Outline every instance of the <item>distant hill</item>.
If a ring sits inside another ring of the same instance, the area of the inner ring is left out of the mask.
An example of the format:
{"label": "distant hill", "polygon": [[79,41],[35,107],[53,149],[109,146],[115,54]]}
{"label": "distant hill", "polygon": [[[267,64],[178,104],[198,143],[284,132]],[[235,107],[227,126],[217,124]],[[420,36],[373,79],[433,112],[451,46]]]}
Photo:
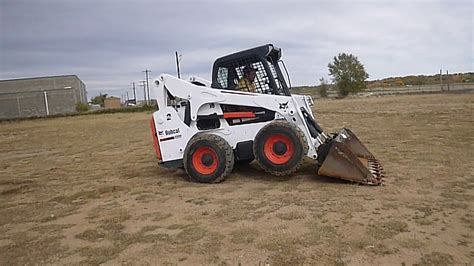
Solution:
{"label": "distant hill", "polygon": [[[413,75],[401,77],[390,77],[379,80],[367,81],[367,88],[380,88],[396,86],[419,85],[440,84],[440,75],[438,74],[436,75]],[[467,73],[455,73],[447,75],[445,74],[442,75],[442,83],[453,83],[474,82],[474,72],[469,72]]]}
{"label": "distant hill", "polygon": [[[440,84],[440,75],[438,74],[436,75],[413,75],[401,77],[390,77],[378,80],[366,81],[368,89],[381,88],[385,88],[407,86],[429,85],[434,84]],[[447,75],[443,73],[442,80],[443,84],[450,83],[465,83],[470,82],[474,83],[474,72],[468,72],[466,73],[455,73]],[[292,88],[292,92],[296,94],[311,94],[315,92],[315,91],[319,91],[320,85],[316,85],[312,86],[297,86]],[[328,91],[332,91],[337,90],[333,84],[328,84]]]}

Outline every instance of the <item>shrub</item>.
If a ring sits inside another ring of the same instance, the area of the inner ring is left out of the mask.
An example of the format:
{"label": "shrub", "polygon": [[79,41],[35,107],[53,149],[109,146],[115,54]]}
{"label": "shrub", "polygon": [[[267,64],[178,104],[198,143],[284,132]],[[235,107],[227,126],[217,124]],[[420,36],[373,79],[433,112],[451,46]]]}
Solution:
{"label": "shrub", "polygon": [[84,103],[78,102],[76,105],[76,111],[82,113],[82,112],[86,112],[89,111],[90,108],[89,105]]}
{"label": "shrub", "polygon": [[320,97],[325,98],[329,97],[328,96],[328,91],[327,93],[328,87],[327,81],[323,78],[321,78],[320,81],[319,91]]}

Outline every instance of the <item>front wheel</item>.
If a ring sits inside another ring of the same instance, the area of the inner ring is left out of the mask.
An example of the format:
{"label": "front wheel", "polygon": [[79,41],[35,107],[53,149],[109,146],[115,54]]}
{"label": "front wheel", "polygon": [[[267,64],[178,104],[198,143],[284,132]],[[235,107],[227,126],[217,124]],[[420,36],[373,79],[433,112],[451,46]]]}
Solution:
{"label": "front wheel", "polygon": [[255,137],[253,149],[256,161],[265,171],[277,176],[281,176],[288,175],[296,171],[299,167],[308,150],[308,145],[302,131],[295,125],[283,120],[275,121],[262,128]]}
{"label": "front wheel", "polygon": [[231,173],[234,165],[234,157],[232,149],[228,143],[222,138],[216,135],[210,134],[201,134],[192,138],[189,142],[185,150],[184,159],[184,167],[191,181],[202,183],[217,183],[223,181],[227,175]]}

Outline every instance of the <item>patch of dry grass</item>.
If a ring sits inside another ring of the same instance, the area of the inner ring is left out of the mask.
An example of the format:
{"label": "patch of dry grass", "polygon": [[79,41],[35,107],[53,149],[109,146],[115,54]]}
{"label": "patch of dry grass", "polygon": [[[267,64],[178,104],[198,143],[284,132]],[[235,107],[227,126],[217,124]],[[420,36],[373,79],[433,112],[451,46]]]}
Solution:
{"label": "patch of dry grass", "polygon": [[56,205],[52,203],[48,202],[42,202],[36,203],[24,204],[1,209],[0,210],[0,225],[13,224],[30,223],[34,222],[43,223],[52,221],[57,219],[63,217],[70,215],[75,212],[78,208],[77,206],[69,205]]}
{"label": "patch of dry grass", "polygon": [[93,199],[97,199],[100,198],[100,194],[98,191],[94,190],[90,190],[86,191],[80,191],[75,193],[71,195],[63,195],[57,196],[51,199],[51,201],[52,201],[64,204],[69,204],[81,202],[85,203],[84,202],[83,200]]}
{"label": "patch of dry grass", "polygon": [[87,230],[81,233],[76,235],[75,237],[79,239],[91,242],[98,242],[104,239],[106,235],[103,231],[99,231],[94,229],[87,229]]}
{"label": "patch of dry grass", "polygon": [[[275,263],[278,264],[277,262],[286,262],[292,259],[297,259],[292,263],[301,263],[303,258],[298,251],[298,247],[304,245],[304,239],[300,236],[296,236],[290,232],[286,231],[277,231],[269,236],[262,239],[257,242],[257,247],[271,252],[274,261],[276,259]],[[283,256],[279,254],[288,254],[288,256]]]}
{"label": "patch of dry grass", "polygon": [[0,261],[5,265],[30,264],[44,264],[56,262],[60,258],[66,256],[69,250],[67,246],[62,245],[60,240],[64,239],[62,232],[62,230],[70,227],[70,225],[49,225],[47,226],[37,226],[28,231],[25,231],[12,234],[11,239],[13,243],[4,246],[0,246],[0,254],[2,254]]}
{"label": "patch of dry grass", "polygon": [[408,232],[408,224],[402,221],[394,220],[390,220],[392,221],[383,222],[379,222],[369,225],[366,230],[367,230],[367,234],[375,238],[376,239],[388,239],[393,237],[403,232]]}
{"label": "patch of dry grass", "polygon": [[413,239],[409,238],[408,239],[404,239],[400,241],[399,242],[401,247],[412,250],[416,250],[424,246],[423,242],[417,239]]}
{"label": "patch of dry grass", "polygon": [[267,211],[261,210],[268,205],[263,201],[256,201],[252,202],[243,200],[238,200],[234,201],[223,201],[222,207],[217,211],[216,211],[214,216],[217,218],[221,218],[229,222],[234,222],[246,220],[255,221],[264,216]]}
{"label": "patch of dry grass", "polygon": [[283,220],[293,220],[304,219],[306,216],[306,214],[302,212],[294,211],[290,211],[292,212],[278,213],[276,214],[276,218],[277,217]]}
{"label": "patch of dry grass", "polygon": [[95,229],[89,229],[75,236],[76,238],[90,242],[100,242],[106,240],[111,243],[110,245],[94,247],[92,246],[87,246],[77,249],[85,259],[80,263],[93,264],[100,264],[116,258],[118,254],[125,250],[128,247],[136,243],[145,243],[168,242],[171,238],[169,235],[161,233],[155,234],[149,234],[147,233],[153,231],[159,227],[157,226],[148,226],[142,227],[137,233],[128,233],[124,232],[125,228],[122,223],[130,219],[130,215],[125,210],[117,210],[114,216],[100,221],[100,225]]}
{"label": "patch of dry grass", "polygon": [[174,237],[173,242],[177,244],[182,244],[195,242],[200,240],[205,237],[208,233],[205,229],[195,226],[191,227],[185,228],[183,230]]}
{"label": "patch of dry grass", "polygon": [[316,245],[326,240],[327,239],[331,239],[331,240],[336,242],[336,239],[338,235],[338,233],[335,227],[331,225],[322,225],[317,221],[312,221],[307,224],[308,229],[308,233],[304,235],[304,240],[307,245]]}
{"label": "patch of dry grass", "polygon": [[423,255],[419,264],[417,265],[448,265],[453,264],[454,260],[453,256],[445,253],[437,252],[431,252],[433,253]]}
{"label": "patch of dry grass", "polygon": [[146,220],[150,219],[152,221],[156,222],[164,220],[173,216],[171,213],[155,212],[151,212],[153,213],[146,213],[140,216],[139,220]]}
{"label": "patch of dry grass", "polygon": [[243,227],[233,231],[230,234],[232,237],[230,241],[235,244],[249,244],[254,242],[256,238],[260,235],[259,231],[255,229],[247,227]]}

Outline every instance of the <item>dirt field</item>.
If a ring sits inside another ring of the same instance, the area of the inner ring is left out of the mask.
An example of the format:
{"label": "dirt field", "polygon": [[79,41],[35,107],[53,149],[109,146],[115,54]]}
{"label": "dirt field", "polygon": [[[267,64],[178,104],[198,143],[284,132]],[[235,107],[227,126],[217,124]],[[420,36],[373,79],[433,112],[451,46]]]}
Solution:
{"label": "dirt field", "polygon": [[184,181],[182,171],[158,168],[148,126],[150,114],[142,113],[100,115],[0,123],[0,265],[33,264],[156,264],[289,264],[430,264],[472,264],[474,260],[473,236],[474,232],[474,93],[405,96],[321,101],[316,103],[317,117],[325,130],[334,131],[344,126],[351,128],[384,164],[387,174],[386,185],[379,187],[360,186],[315,175],[317,169],[309,159],[296,175],[283,179],[267,175],[256,166],[235,168],[231,176],[221,184],[211,185],[195,184]]}

